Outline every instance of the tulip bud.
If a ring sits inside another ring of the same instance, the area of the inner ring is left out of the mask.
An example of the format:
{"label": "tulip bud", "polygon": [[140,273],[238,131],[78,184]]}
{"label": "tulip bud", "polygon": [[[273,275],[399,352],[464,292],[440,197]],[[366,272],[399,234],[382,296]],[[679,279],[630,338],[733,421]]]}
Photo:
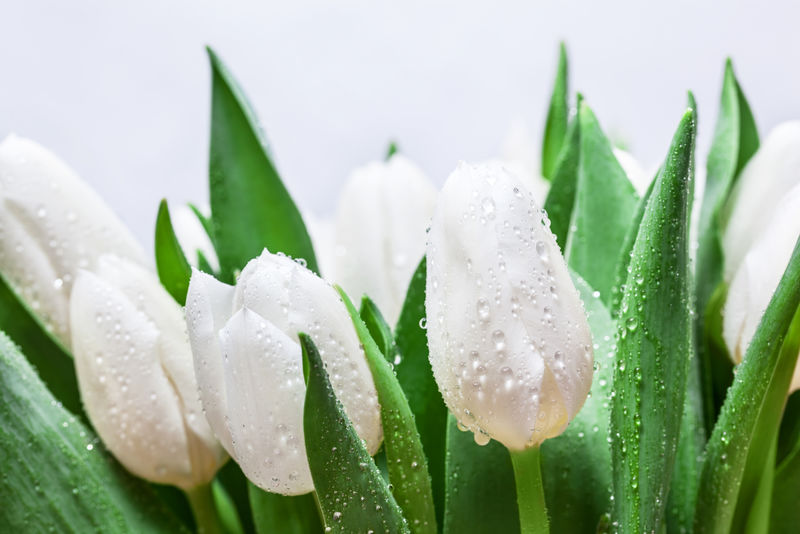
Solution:
{"label": "tulip bud", "polygon": [[66,347],[70,347],[69,318],[69,297],[79,269],[94,269],[98,257],[104,253],[112,253],[143,265],[147,263],[144,252],[127,229],[97,194],[64,163],[47,150],[31,141],[12,135],[0,143],[0,197],[2,204],[0,211],[0,271],[9,284],[43,323]]}
{"label": "tulip bud", "polygon": [[774,212],[773,208],[800,182],[800,121],[790,121],[777,126],[763,142],[758,150],[744,168],[733,190],[728,204],[731,208],[726,218],[727,223],[723,237],[723,249],[725,253],[724,279],[730,282],[748,252],[767,227]]}
{"label": "tulip bud", "polygon": [[198,267],[198,252],[202,253],[212,269],[216,271],[220,268],[217,256],[208,234],[198,218],[197,214],[188,206],[180,204],[171,209],[171,220],[175,234],[186,256],[187,261],[194,267]]}
{"label": "tulip bud", "polygon": [[617,148],[613,148],[613,154],[624,171],[629,180],[634,187],[640,197],[644,195],[656,173],[647,173],[632,154],[624,150]]}
{"label": "tulip bud", "polygon": [[448,179],[440,193],[429,234],[426,307],[429,350],[434,375],[446,403],[462,427],[473,431],[478,444],[495,439],[513,451],[539,445],[543,440],[560,434],[584,403],[591,386],[593,367],[592,339],[583,307],[545,216],[527,189],[502,166],[472,166],[461,163]]}
{"label": "tulip bud", "polygon": [[70,305],[70,323],[79,389],[88,416],[106,446],[128,470],[143,478],[188,489],[210,482],[224,459],[224,453],[203,416],[192,365],[192,357],[182,312],[152,273],[126,260],[104,254],[98,259],[94,272],[80,271],[74,284]]}
{"label": "tulip bud", "polygon": [[346,309],[335,289],[303,266],[285,256],[265,252],[245,265],[234,289],[199,271],[193,272],[187,297],[186,315],[200,394],[208,421],[222,443],[250,480],[265,490],[288,495],[307,493],[314,488],[306,457],[303,427],[303,407],[305,392],[298,332],[306,332],[318,347],[333,387],[356,431],[373,455],[383,438],[376,390],[361,346]]}
{"label": "tulip bud", "polygon": [[429,224],[436,196],[436,190],[420,170],[405,157],[395,154],[387,162],[373,163],[356,170],[349,179],[342,193],[337,214],[334,280],[342,286],[355,299],[367,294],[377,303],[389,323],[394,324],[398,318],[411,277],[424,253],[425,233]]}
{"label": "tulip bud", "polygon": [[[768,210],[771,215],[771,220],[744,257],[730,284],[723,314],[723,337],[735,362],[740,363],[779,282],[787,266],[800,232],[800,184],[793,188],[787,196],[774,207],[770,206]],[[800,389],[800,367],[796,367],[789,391]],[[762,175],[761,180],[770,180],[770,175]],[[797,167],[797,175],[800,179],[800,167]]]}

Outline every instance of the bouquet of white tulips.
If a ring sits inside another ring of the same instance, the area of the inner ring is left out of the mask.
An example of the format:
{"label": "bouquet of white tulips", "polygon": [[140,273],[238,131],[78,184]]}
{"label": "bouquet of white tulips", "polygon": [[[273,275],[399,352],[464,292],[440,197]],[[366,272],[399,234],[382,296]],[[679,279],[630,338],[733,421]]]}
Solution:
{"label": "bouquet of white tulips", "polygon": [[334,222],[303,216],[282,182],[251,107],[224,64],[209,50],[212,84],[209,173],[210,210],[161,204],[156,222],[154,263],[110,209],[63,161],[32,141],[8,135],[0,150],[0,532],[407,533],[788,533],[800,530],[800,392],[800,372],[795,373],[800,340],[800,122],[784,123],[760,142],[752,112],[728,61],[713,140],[705,165],[694,165],[698,117],[692,93],[662,162],[648,176],[628,154],[613,147],[586,101],[568,92],[566,53],[562,47],[538,165],[523,157],[458,164],[439,192],[401,150],[355,171],[344,189]]}

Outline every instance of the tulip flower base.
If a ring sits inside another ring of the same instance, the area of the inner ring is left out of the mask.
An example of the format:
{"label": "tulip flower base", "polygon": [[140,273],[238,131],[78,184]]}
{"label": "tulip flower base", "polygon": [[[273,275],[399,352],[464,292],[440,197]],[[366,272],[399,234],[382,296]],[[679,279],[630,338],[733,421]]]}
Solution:
{"label": "tulip flower base", "polygon": [[0,146],[0,532],[404,533],[427,534],[636,532],[795,533],[800,519],[800,400],[794,391],[800,387],[800,121],[782,124],[763,140],[730,60],[725,64],[718,117],[705,165],[696,163],[695,139],[702,128],[691,92],[685,109],[675,111],[676,132],[655,172],[644,173],[630,155],[612,145],[585,97],[570,93],[566,49],[562,44],[542,139],[540,166],[521,159],[458,164],[439,191],[398,145],[350,176],[329,232],[289,194],[252,108],[230,71],[210,48],[211,118],[208,184],[211,210],[160,202],[156,219],[154,263],[115,214],[63,161],[34,142],[10,134]]}

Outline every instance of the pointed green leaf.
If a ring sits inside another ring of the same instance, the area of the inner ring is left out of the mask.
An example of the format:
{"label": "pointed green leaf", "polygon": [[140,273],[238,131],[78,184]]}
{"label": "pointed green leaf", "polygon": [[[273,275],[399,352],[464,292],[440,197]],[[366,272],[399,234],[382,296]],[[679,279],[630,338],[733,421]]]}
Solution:
{"label": "pointed green leaf", "polygon": [[542,471],[550,520],[551,532],[564,534],[594,532],[602,515],[610,510],[611,462],[610,448],[607,441],[610,412],[609,401],[613,381],[615,323],[594,290],[582,279],[573,273],[573,281],[580,294],[585,307],[594,342],[595,368],[590,395],[581,409],[560,436],[544,441],[541,446]]}
{"label": "pointed green leaf", "polygon": [[398,148],[397,144],[393,141],[389,144],[385,158],[388,161],[394,154],[398,152]]}
{"label": "pointed green leaf", "polygon": [[682,118],[645,210],[632,253],[630,269],[620,311],[617,364],[614,375],[611,424],[614,505],[613,516],[621,532],[660,532],[664,525],[664,514],[681,424],[691,350],[690,284],[688,251],[689,203],[693,177],[692,163],[696,129],[694,111],[689,109]]}
{"label": "pointed green leaf", "polygon": [[566,47],[562,41],[559,48],[559,54],[558,65],[546,121],[543,139],[542,156],[542,175],[545,179],[552,180],[557,166],[557,161],[561,152],[567,130],[568,116],[569,112],[568,103],[568,72]]}
{"label": "pointed green leaf", "polygon": [[268,152],[263,134],[252,110],[243,93],[228,70],[212,50],[208,49],[212,72],[212,98],[210,160],[209,164],[210,194],[215,243],[223,279],[230,282],[249,260],[259,255],[266,246],[271,252],[282,252],[294,258],[304,258],[309,269],[319,272],[311,241],[299,211],[281,180]]}
{"label": "pointed green leaf", "polygon": [[498,442],[492,441],[482,447],[475,443],[472,433],[459,430],[456,418],[448,414],[446,470],[446,497],[444,527],[444,534],[481,533],[495,533],[514,534],[520,531],[514,474],[508,450]]}
{"label": "pointed green leaf", "polygon": [[788,399],[782,420],[778,445],[775,473],[770,521],[770,532],[777,534],[794,534],[800,521],[800,508],[797,504],[797,497],[800,493],[800,391],[795,391]]}
{"label": "pointed green leaf", "polygon": [[428,349],[426,332],[421,325],[425,314],[426,260],[424,256],[411,279],[403,306],[395,330],[395,343],[398,353],[395,362],[395,372],[415,418],[417,427],[428,462],[428,468],[432,481],[432,486],[437,515],[437,523],[443,526],[445,497],[445,461],[447,418],[447,411],[437,385],[434,379],[428,356]]}
{"label": "pointed green leaf", "polygon": [[215,275],[215,271],[208,260],[205,256],[201,250],[197,250],[197,265],[199,270],[207,274]]}
{"label": "pointed green leaf", "polygon": [[219,483],[231,499],[236,508],[238,518],[242,525],[244,532],[251,534],[256,531],[253,519],[255,512],[251,509],[248,490],[249,482],[235,461],[227,461],[218,471],[214,483]]}
{"label": "pointed green leaf", "polygon": [[585,279],[587,283],[598,291],[606,304],[611,303],[612,289],[616,280],[618,260],[621,254],[626,232],[634,215],[638,201],[638,196],[612,151],[612,147],[601,129],[593,113],[585,103],[580,104],[578,114],[580,125],[580,152],[578,172],[578,182],[567,241],[565,256],[569,266]]}
{"label": "pointed green leaf", "polygon": [[[551,181],[551,185],[544,204],[544,208],[551,223],[550,227],[561,250],[565,250],[573,210],[578,179],[578,171],[580,159],[580,121],[576,115],[569,124],[561,151]],[[582,97],[578,94],[578,107],[581,107]]]}
{"label": "pointed green leaf", "polygon": [[734,74],[732,63],[728,60],[725,67],[720,106],[711,147],[707,160],[707,172],[704,196],[702,200],[698,230],[698,245],[696,261],[696,298],[698,313],[696,317],[695,330],[701,369],[705,408],[704,415],[709,433],[724,399],[727,382],[723,381],[721,387],[714,372],[714,360],[725,359],[716,353],[714,345],[707,335],[706,317],[716,317],[713,313],[705,313],[713,293],[722,281],[724,262],[721,239],[723,209],[740,171],[759,146],[758,134],[752,113]]}
{"label": "pointed green leaf", "polygon": [[410,533],[409,527],[397,503],[382,478],[380,472],[353,428],[332,388],[320,356],[310,337],[301,333],[299,337],[308,371],[308,379],[304,410],[304,433],[309,466],[327,531],[346,533],[373,531],[377,532]]}
{"label": "pointed green leaf", "polygon": [[755,498],[761,474],[757,466],[760,461],[762,466],[776,433],[780,416],[800,348],[800,242],[797,242],[788,265],[736,372],[735,379],[729,390],[708,443],[699,487],[695,531],[700,533],[713,532],[729,532],[736,517],[741,518]]}
{"label": "pointed green leaf", "polygon": [[[631,256],[636,239],[638,235],[642,220],[656,181],[657,176],[650,183],[644,195],[639,201],[626,233],[617,263],[615,281],[611,289],[611,300],[609,308],[612,317],[617,318],[628,275],[628,270],[631,260]],[[661,172],[660,168],[657,175]]]}
{"label": "pointed green leaf", "polygon": [[337,286],[338,291],[350,315],[361,343],[364,349],[378,395],[384,436],[383,446],[386,457],[389,480],[393,487],[393,495],[408,522],[411,532],[420,534],[435,533],[437,528],[430,477],[428,473],[426,457],[415,424],[415,420],[401,387],[389,364],[370,334],[368,329],[345,292]]}
{"label": "pointed green leaf", "polygon": [[377,344],[381,352],[388,361],[393,362],[396,351],[392,331],[377,306],[367,295],[362,297],[361,306],[359,313],[360,318],[366,325],[370,335]]}
{"label": "pointed green leaf", "polygon": [[323,526],[320,521],[317,506],[312,493],[296,496],[286,496],[267,492],[248,482],[248,488],[249,498],[252,509],[256,532],[260,534],[306,534],[323,532]]}
{"label": "pointed green leaf", "polygon": [[162,285],[181,306],[185,305],[189,282],[191,275],[191,267],[186,258],[175,233],[172,224],[166,199],[162,199],[158,212],[155,233],[155,258],[158,275]]}
{"label": "pointed green leaf", "polygon": [[49,393],[33,369],[5,334],[0,333],[0,482],[0,532],[182,532],[182,526],[163,506],[144,482],[128,474],[105,450],[93,432],[70,413]]}
{"label": "pointed green leaf", "polygon": [[[697,357],[696,347],[693,346],[687,382],[687,389],[684,404],[684,411],[681,421],[681,429],[667,504],[666,518],[668,534],[679,534],[691,531],[696,503],[697,487],[702,465],[702,453],[705,447],[706,437],[704,418],[704,410],[700,363]],[[697,105],[691,90],[688,94],[688,108],[695,111],[695,122],[697,123]],[[690,191],[689,205],[694,207],[694,187]],[[693,153],[692,168],[695,168]]]}

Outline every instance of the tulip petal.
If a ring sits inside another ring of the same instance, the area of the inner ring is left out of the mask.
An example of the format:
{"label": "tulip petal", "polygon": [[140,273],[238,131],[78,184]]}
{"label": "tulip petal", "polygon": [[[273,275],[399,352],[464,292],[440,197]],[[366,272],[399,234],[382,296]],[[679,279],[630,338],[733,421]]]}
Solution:
{"label": "tulip petal", "polygon": [[377,303],[389,323],[394,324],[398,318],[408,284],[419,260],[424,253],[425,233],[430,221],[436,197],[436,190],[418,167],[405,157],[397,154],[384,163],[373,163],[356,170],[345,185],[337,212],[334,280],[342,286],[354,300],[358,300],[365,294]]}
{"label": "tulip petal", "polygon": [[178,396],[163,371],[158,355],[159,332],[155,325],[120,291],[96,275],[82,270],[75,283],[70,306],[70,316],[76,367],[82,399],[95,428],[108,448],[129,470],[141,477],[157,482],[174,484],[187,488],[194,485]]}
{"label": "tulip petal", "polygon": [[727,223],[723,237],[723,249],[725,253],[725,265],[724,276],[725,280],[731,280],[747,253],[768,226],[772,215],[771,207],[776,206],[787,193],[800,183],[800,121],[790,121],[777,126],[763,142],[760,148],[744,168],[731,194],[729,205],[733,206],[726,219]]}
{"label": "tulip petal", "polygon": [[382,435],[377,394],[364,354],[344,304],[333,287],[297,262],[283,255],[271,254],[266,250],[261,256],[249,262],[241,274],[235,290],[234,309],[247,308],[254,311],[294,340],[298,340],[297,332],[307,332],[317,346],[324,361],[334,389],[359,436],[365,440],[370,453],[375,454],[381,441]]}
{"label": "tulip petal", "polygon": [[429,234],[426,311],[431,364],[439,387],[452,413],[484,443],[490,436],[512,449],[523,449],[560,433],[584,402],[592,381],[591,337],[583,308],[551,231],[544,225],[542,214],[531,195],[517,179],[500,166],[470,166],[462,163],[447,181],[441,193]]}
{"label": "tulip petal", "polygon": [[228,423],[236,460],[247,477],[264,490],[287,495],[298,495],[314,490],[306,456],[303,428],[303,406],[305,395],[301,350],[299,344],[254,312],[244,308],[232,317],[220,333],[224,367],[225,388],[228,406]]}
{"label": "tulip petal", "polygon": [[99,255],[103,253],[113,253],[144,265],[148,263],[144,252],[128,230],[98,195],[63,162],[50,152],[31,141],[11,135],[0,144],[0,199],[3,207],[0,212],[0,269],[13,287],[52,332],[64,345],[69,346],[69,294],[79,269],[92,269]]}
{"label": "tulip petal", "polygon": [[126,260],[109,255],[102,255],[98,261],[96,274],[121,292],[145,316],[156,325],[159,332],[157,351],[159,360],[170,383],[178,395],[186,429],[190,433],[189,442],[193,471],[198,480],[211,480],[224,456],[203,413],[193,366],[192,353],[186,331],[186,323],[181,309],[158,281],[154,274]]}
{"label": "tulip petal", "polygon": [[[736,364],[740,363],[756,331],[764,313],[789,261],[795,243],[800,233],[800,185],[793,188],[770,212],[772,216],[768,224],[755,241],[753,246],[744,258],[730,285],[723,313],[723,337]],[[800,370],[796,369],[791,391],[796,390],[800,379]]]}
{"label": "tulip petal", "polygon": [[195,377],[206,419],[217,438],[230,455],[234,453],[231,436],[225,420],[228,408],[224,380],[224,372],[218,334],[232,313],[232,304],[234,293],[234,287],[218,281],[214,277],[194,269],[190,282],[185,309],[186,321],[193,356]]}

